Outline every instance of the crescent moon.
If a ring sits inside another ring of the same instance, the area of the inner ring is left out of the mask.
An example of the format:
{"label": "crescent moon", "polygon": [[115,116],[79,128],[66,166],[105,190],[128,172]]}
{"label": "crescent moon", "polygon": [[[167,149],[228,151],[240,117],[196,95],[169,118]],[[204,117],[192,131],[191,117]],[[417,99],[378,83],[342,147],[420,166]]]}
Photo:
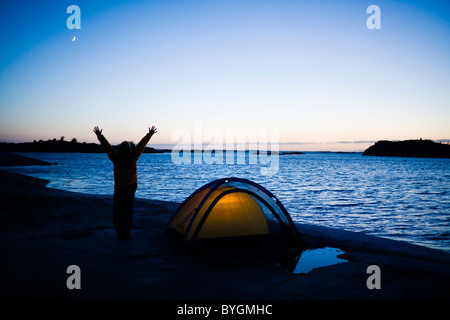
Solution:
{"label": "crescent moon", "polygon": [[76,36],[74,36],[72,40],[72,42],[76,40]]}

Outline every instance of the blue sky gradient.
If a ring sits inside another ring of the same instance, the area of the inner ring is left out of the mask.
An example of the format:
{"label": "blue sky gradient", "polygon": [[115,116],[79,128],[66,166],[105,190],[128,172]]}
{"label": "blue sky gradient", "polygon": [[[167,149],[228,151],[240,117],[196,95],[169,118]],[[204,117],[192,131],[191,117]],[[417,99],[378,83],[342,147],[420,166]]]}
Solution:
{"label": "blue sky gradient", "polygon": [[[0,38],[2,45],[0,53],[0,141],[27,141],[65,137],[91,142],[96,141],[91,129],[98,124],[113,144],[126,139],[137,141],[152,124],[160,129],[151,142],[160,145],[175,144],[170,135],[177,129],[193,130],[195,121],[201,121],[204,130],[215,129],[224,133],[228,129],[279,129],[280,150],[363,150],[374,141],[382,139],[397,140],[423,138],[438,140],[450,138],[450,7],[446,1],[233,1],[39,1],[18,1],[0,4]],[[81,30],[68,30],[66,7],[76,3],[81,9]],[[381,30],[368,30],[366,8],[373,3],[381,8]]]}

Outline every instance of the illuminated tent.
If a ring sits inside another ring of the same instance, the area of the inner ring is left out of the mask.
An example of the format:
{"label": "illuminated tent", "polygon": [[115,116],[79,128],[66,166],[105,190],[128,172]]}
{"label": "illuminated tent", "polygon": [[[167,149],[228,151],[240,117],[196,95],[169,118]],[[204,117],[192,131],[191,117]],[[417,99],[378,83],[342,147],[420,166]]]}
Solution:
{"label": "illuminated tent", "polygon": [[295,225],[287,211],[278,199],[270,192],[261,186],[246,179],[234,178],[225,178],[208,183],[190,195],[178,208],[168,225],[169,230],[173,231],[185,241],[201,239],[224,238],[248,236],[279,235],[297,238],[298,234]]}

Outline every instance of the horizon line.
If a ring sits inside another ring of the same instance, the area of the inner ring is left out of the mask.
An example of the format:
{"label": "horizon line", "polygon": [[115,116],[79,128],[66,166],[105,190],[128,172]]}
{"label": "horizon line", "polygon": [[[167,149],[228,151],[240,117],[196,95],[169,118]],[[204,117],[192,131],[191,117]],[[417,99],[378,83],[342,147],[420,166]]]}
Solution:
{"label": "horizon line", "polygon": [[[245,142],[245,145],[252,144],[266,143],[267,144],[290,145],[314,145],[337,144],[364,144],[375,143],[381,141],[389,141],[396,142],[400,141],[417,140],[429,140],[435,142],[450,142],[450,138],[439,139],[417,138],[413,138],[409,139],[389,139],[367,140],[353,140],[355,141],[347,140],[324,142],[303,142],[299,141],[289,142],[277,142],[267,141],[261,142],[257,141],[251,142]],[[58,141],[71,142],[74,138],[77,143],[94,143],[98,144],[98,142],[91,142],[85,141],[81,142],[75,137],[69,140],[65,140],[65,135],[60,138],[51,138],[46,140],[40,139],[33,139],[33,141],[20,142],[14,141],[0,141],[0,143],[11,143],[15,144],[28,143],[33,143],[41,141]],[[161,142],[163,143],[152,143],[152,145],[157,145],[176,146],[181,144],[171,142],[167,143]],[[201,144],[204,145],[215,144],[220,145],[227,145],[227,143],[216,143],[208,141],[202,141]],[[233,145],[241,145],[244,143],[233,143]],[[190,143],[191,146],[195,145],[195,143]],[[182,146],[188,145],[190,144],[186,144]]]}

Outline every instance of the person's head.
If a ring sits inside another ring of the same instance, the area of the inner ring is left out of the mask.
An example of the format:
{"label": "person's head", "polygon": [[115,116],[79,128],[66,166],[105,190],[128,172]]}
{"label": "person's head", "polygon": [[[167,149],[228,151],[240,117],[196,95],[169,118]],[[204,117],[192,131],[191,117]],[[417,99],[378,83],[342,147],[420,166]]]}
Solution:
{"label": "person's head", "polygon": [[119,145],[118,150],[118,154],[126,154],[131,153],[131,146],[130,142],[126,141],[124,141]]}
{"label": "person's head", "polygon": [[132,151],[132,147],[131,143],[127,141],[123,141],[118,147],[117,149],[117,153],[116,160],[118,164],[123,164],[129,161],[131,157]]}

